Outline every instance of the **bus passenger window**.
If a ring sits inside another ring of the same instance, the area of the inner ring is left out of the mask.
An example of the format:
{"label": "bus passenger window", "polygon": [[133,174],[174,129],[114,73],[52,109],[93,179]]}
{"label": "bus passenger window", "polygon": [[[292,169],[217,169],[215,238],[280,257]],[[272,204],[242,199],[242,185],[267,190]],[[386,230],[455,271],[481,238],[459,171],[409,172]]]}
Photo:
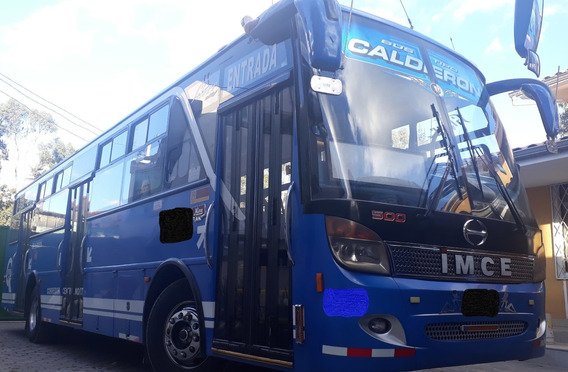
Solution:
{"label": "bus passenger window", "polygon": [[103,168],[104,167],[110,163],[110,158],[112,146],[112,141],[110,141],[102,147],[101,152],[100,163],[99,168]]}
{"label": "bus passenger window", "polygon": [[68,190],[65,190],[48,198],[42,202],[38,203],[34,213],[32,230],[36,233],[40,233],[64,226],[67,207]]}
{"label": "bus passenger window", "polygon": [[113,139],[111,158],[111,162],[115,161],[126,153],[126,149],[127,131],[124,131]]}
{"label": "bus passenger window", "polygon": [[[38,196],[38,200],[40,200],[44,199],[44,198],[49,195],[46,195],[47,182],[44,182],[40,184],[40,188]],[[51,179],[50,180],[51,182]]]}
{"label": "bus passenger window", "polygon": [[143,145],[146,141],[146,137],[148,124],[148,119],[145,119],[145,120],[137,124],[136,125],[134,131],[132,148],[133,150],[138,148]]}
{"label": "bus passenger window", "polygon": [[159,139],[149,144],[131,155],[126,161],[124,172],[122,199],[122,204],[142,199],[146,197],[162,191],[163,167],[163,139]]}
{"label": "bus passenger window", "polygon": [[87,174],[92,172],[95,170],[98,147],[97,146],[93,146],[84,152],[80,153],[73,161],[72,171],[71,176],[71,182],[72,182]]}
{"label": "bus passenger window", "polygon": [[150,141],[158,137],[166,132],[168,121],[168,112],[169,106],[165,106],[160,109],[151,115],[150,116],[150,121],[148,130],[147,141]]}
{"label": "bus passenger window", "polygon": [[68,185],[70,181],[71,177],[71,166],[70,166],[65,169],[65,170],[60,172],[56,175],[55,192],[57,192]]}
{"label": "bus passenger window", "polygon": [[121,191],[120,182],[116,182],[122,178],[124,162],[120,161],[112,165],[97,173],[93,181],[89,212],[90,215],[116,207],[120,205],[120,201]]}
{"label": "bus passenger window", "polygon": [[53,190],[53,178],[51,178],[47,181],[46,182],[45,192],[43,196],[43,197],[47,197],[51,195]]}
{"label": "bus passenger window", "polygon": [[104,144],[101,150],[99,169],[104,167],[125,155],[126,151],[127,131],[123,131],[123,132],[116,136],[111,140]]}
{"label": "bus passenger window", "polygon": [[36,233],[41,233],[50,229],[47,222],[48,214],[48,210],[50,199],[43,201],[37,203],[33,214],[32,231]]}

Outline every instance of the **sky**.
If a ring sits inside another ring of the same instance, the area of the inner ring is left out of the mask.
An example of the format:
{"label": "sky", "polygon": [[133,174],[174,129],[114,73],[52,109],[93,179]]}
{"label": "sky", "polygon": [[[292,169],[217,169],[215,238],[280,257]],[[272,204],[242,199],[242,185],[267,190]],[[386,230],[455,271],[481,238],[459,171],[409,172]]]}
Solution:
{"label": "sky", "polygon": [[[12,97],[33,108],[49,111],[46,106],[62,114],[52,103],[67,111],[63,116],[51,112],[61,128],[60,135],[79,149],[98,132],[111,127],[224,46],[243,34],[240,21],[244,15],[255,17],[272,4],[271,0],[22,0],[0,0],[0,104]],[[478,66],[489,82],[512,78],[537,78],[523,66],[524,60],[515,52],[513,37],[514,0],[402,0],[415,30],[453,48]],[[538,50],[541,60],[540,79],[568,69],[568,50],[566,40],[568,33],[568,9],[565,5],[566,0],[545,0],[545,12],[541,38]],[[512,107],[507,94],[494,98],[513,148],[542,142],[546,139],[535,105]],[[361,9],[406,26],[408,22],[399,0],[354,0],[354,8]],[[352,0],[340,0],[341,4],[350,5]]]}

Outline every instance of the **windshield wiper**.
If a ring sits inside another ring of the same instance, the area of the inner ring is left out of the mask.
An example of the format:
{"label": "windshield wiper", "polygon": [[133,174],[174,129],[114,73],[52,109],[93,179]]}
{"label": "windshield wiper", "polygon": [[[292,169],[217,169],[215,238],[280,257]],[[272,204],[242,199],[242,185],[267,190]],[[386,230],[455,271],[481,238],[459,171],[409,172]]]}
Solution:
{"label": "windshield wiper", "polygon": [[489,171],[489,172],[496,182],[498,188],[509,208],[514,219],[516,223],[521,229],[524,233],[528,232],[526,226],[518,209],[514,203],[501,179],[500,178],[495,169],[495,163],[492,158],[489,150],[486,145],[482,145],[474,147],[474,151],[478,153],[478,155],[481,159]]}
{"label": "windshield wiper", "polygon": [[[472,162],[472,166],[474,170],[479,187],[479,190],[481,194],[481,198],[484,199],[483,188],[480,175],[479,170],[477,163],[476,157],[474,154],[474,148],[468,131],[465,125],[465,121],[458,106],[456,109],[458,115],[459,123],[463,130],[463,134],[470,157]],[[468,188],[468,183],[467,176],[464,176],[464,179],[467,190]],[[470,204],[473,210],[473,199],[470,195]]]}
{"label": "windshield wiper", "polygon": [[[450,144],[448,135],[441,122],[439,114],[436,109],[435,104],[431,104],[431,108],[433,116],[437,120],[438,132],[442,137],[440,142],[446,151],[448,159],[444,173],[442,176],[435,195],[427,206],[427,210],[424,216],[427,217],[430,215],[442,196],[442,192],[450,172],[451,172],[456,184],[456,189],[461,201],[464,199],[458,180],[457,175],[458,174],[457,163],[454,157],[452,146]],[[431,178],[428,184],[428,190],[431,183]],[[433,177],[435,172],[429,177],[429,178]],[[434,157],[434,162],[436,157]]]}
{"label": "windshield wiper", "polygon": [[[448,176],[450,171],[449,160],[446,164],[446,167],[440,181],[433,198],[428,198],[427,196],[435,171],[430,177],[428,184],[427,192],[426,196],[427,198],[426,202],[427,204],[426,206],[427,210],[423,217],[428,217],[432,212],[439,201],[442,195],[443,190]],[[437,170],[437,164],[436,167]]]}

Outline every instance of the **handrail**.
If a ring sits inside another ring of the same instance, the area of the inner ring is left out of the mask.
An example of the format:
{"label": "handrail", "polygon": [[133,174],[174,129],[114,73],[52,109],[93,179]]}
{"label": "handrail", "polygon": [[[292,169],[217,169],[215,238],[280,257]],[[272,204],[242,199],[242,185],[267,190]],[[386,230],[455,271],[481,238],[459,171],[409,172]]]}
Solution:
{"label": "handrail", "polygon": [[25,253],[24,255],[23,264],[23,270],[25,273],[28,269],[28,265],[29,266],[27,261],[29,256],[30,248],[28,248]]}
{"label": "handrail", "polygon": [[286,248],[289,261],[294,265],[295,265],[291,252],[290,232],[289,230],[290,222],[289,224],[290,215],[289,211],[290,209],[289,207],[290,195],[293,189],[294,182],[293,180],[288,188],[286,197],[285,201],[284,218],[284,231],[286,244]]}
{"label": "handrail", "polygon": [[81,271],[84,275],[84,266],[85,266],[83,261],[84,253],[84,244],[87,238],[87,233],[85,233],[82,239],[79,247],[80,253],[80,258],[79,263]]}
{"label": "handrail", "polygon": [[214,201],[213,201],[208,208],[206,215],[205,225],[204,240],[203,245],[204,243],[204,251],[207,264],[210,269],[212,269],[212,264],[211,259],[209,255],[208,238],[208,229],[210,217],[210,215],[214,206]]}
{"label": "handrail", "polygon": [[62,254],[61,250],[64,239],[62,239],[58,246],[57,253],[57,263],[58,271],[61,271],[61,262],[62,258],[61,254]]}

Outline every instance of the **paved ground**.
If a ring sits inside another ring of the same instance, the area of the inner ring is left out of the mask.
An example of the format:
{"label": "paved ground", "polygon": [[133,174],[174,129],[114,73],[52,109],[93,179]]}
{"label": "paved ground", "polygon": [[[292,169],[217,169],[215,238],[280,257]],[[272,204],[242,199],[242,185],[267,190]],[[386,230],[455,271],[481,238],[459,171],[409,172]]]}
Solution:
{"label": "paved ground", "polygon": [[[40,372],[51,371],[74,372],[93,371],[150,372],[151,368],[143,363],[143,351],[140,345],[81,332],[66,332],[54,343],[46,345],[36,345],[29,342],[25,336],[22,322],[0,322],[0,372]],[[534,372],[538,371],[557,372],[566,372],[565,368],[556,367],[546,364],[546,360],[537,359],[523,362],[518,361],[425,370],[431,372]],[[222,372],[269,372],[270,370],[235,364],[231,364]]]}
{"label": "paved ground", "polygon": [[[38,345],[30,343],[24,333],[24,322],[0,322],[0,372],[82,372],[87,371],[110,372],[151,372],[151,367],[143,362],[143,351],[142,346],[134,343],[78,331],[64,331],[52,344]],[[270,372],[270,370],[232,363],[223,372]]]}

